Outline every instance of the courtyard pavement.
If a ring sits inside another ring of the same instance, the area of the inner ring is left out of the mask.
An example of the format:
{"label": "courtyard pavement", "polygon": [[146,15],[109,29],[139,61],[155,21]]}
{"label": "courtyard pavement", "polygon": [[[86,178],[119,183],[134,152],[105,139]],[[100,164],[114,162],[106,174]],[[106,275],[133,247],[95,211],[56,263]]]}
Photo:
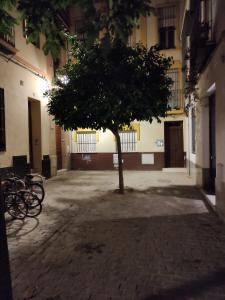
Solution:
{"label": "courtyard pavement", "polygon": [[47,193],[42,213],[39,217],[22,221],[7,219],[7,227],[14,300],[107,300],[159,300],[169,299],[174,300],[197,299],[218,300],[225,299],[225,227],[216,216],[205,207],[202,196],[191,180],[184,173],[140,172],[124,172],[127,191],[124,196],[114,192],[118,184],[117,172],[73,171],[46,181],[45,187]]}

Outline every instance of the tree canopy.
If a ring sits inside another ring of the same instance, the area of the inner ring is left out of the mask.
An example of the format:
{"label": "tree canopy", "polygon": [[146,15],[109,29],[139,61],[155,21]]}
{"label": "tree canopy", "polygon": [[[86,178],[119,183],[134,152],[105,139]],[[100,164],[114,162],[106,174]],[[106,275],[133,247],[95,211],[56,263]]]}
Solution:
{"label": "tree canopy", "polygon": [[76,130],[77,128],[108,129],[112,131],[116,138],[119,158],[120,190],[123,194],[122,158],[119,132],[126,125],[129,127],[134,120],[141,121],[145,120],[151,122],[154,118],[160,121],[159,117],[164,117],[168,108],[168,100],[170,96],[170,91],[171,79],[167,76],[167,72],[170,67],[171,62],[171,58],[167,58],[160,53],[158,47],[152,47],[148,49],[141,45],[137,45],[133,48],[118,40],[106,49],[102,43],[97,43],[89,47],[82,45],[79,46],[75,43],[72,56],[59,75],[54,88],[48,92],[49,100],[48,108],[50,114],[54,116],[56,123],[68,130]]}
{"label": "tree canopy", "polygon": [[73,56],[61,71],[56,82],[56,86],[49,93],[50,98],[49,107],[49,112],[54,115],[57,123],[67,129],[76,129],[80,127],[84,127],[98,129],[109,129],[113,131],[120,129],[125,125],[129,125],[134,120],[144,120],[152,122],[153,118],[159,119],[160,117],[164,117],[168,107],[167,101],[170,95],[169,87],[171,83],[171,79],[166,75],[167,71],[170,67],[171,59],[161,55],[157,46],[147,49],[141,45],[137,45],[135,48],[129,47],[122,43],[117,42],[106,52],[104,47],[100,43],[88,48],[83,46],[73,49]]}

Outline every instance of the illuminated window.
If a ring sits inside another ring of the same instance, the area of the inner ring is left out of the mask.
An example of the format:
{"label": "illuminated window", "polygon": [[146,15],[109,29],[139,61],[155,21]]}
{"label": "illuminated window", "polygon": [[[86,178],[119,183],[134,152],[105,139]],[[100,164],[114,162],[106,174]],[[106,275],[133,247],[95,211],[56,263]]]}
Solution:
{"label": "illuminated window", "polygon": [[166,49],[175,48],[175,41],[176,21],[176,7],[174,6],[170,6],[172,7],[167,7],[159,8],[158,13],[159,11],[159,40],[160,48],[162,49]]}
{"label": "illuminated window", "polygon": [[120,131],[119,133],[121,142],[121,146],[122,152],[135,152],[136,150],[136,131],[132,130],[128,131]]}
{"label": "illuminated window", "polygon": [[77,152],[80,153],[91,153],[96,152],[96,132],[92,131],[84,131],[80,132],[77,132]]}
{"label": "illuminated window", "polygon": [[5,151],[6,149],[5,132],[5,115],[4,98],[4,89],[1,89],[0,87],[0,151]]}

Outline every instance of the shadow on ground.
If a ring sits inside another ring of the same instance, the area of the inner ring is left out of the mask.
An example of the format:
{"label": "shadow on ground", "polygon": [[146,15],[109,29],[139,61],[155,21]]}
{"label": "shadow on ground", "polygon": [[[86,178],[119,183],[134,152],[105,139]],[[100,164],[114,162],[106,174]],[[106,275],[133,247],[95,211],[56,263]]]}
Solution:
{"label": "shadow on ground", "polygon": [[[28,234],[29,234],[35,230],[39,225],[39,219],[37,217],[30,219],[16,220],[12,218],[8,219],[7,219],[6,223],[7,229],[7,234],[8,238],[14,237],[19,238]],[[27,225],[28,223],[33,225],[27,227]]]}
{"label": "shadow on ground", "polygon": [[[93,300],[115,299],[128,300],[141,300],[170,299],[174,300],[195,299],[225,299],[225,227],[213,214],[207,212],[193,213],[172,214],[174,207],[168,206],[171,210],[169,215],[155,215],[150,213],[152,202],[146,214],[147,207],[137,207],[142,198],[133,201],[129,196],[125,201],[125,205],[120,195],[106,193],[96,198],[86,201],[58,198],[58,203],[64,201],[65,209],[49,206],[44,211],[44,216],[54,219],[51,230],[45,231],[46,237],[39,248],[33,243],[18,246],[18,252],[12,258],[12,262],[17,268],[13,267],[12,274],[15,300],[29,299],[40,300]],[[193,197],[187,197],[192,193],[194,199],[200,199],[197,189],[193,194],[193,187],[182,188],[177,195],[177,186],[168,188],[152,188],[143,192],[129,192],[127,196],[136,194],[140,196],[147,194],[146,203],[150,196],[163,196],[162,205],[169,196],[171,202],[176,196],[183,202]],[[126,211],[128,202],[131,207]],[[27,258],[27,252],[32,254]],[[34,230],[41,230],[40,226]]]}
{"label": "shadow on ground", "polygon": [[155,195],[167,196],[172,197],[184,198],[200,200],[204,200],[204,198],[202,194],[199,189],[195,186],[181,186],[171,185],[167,187],[150,187],[150,188],[143,191],[143,193],[147,193]]}

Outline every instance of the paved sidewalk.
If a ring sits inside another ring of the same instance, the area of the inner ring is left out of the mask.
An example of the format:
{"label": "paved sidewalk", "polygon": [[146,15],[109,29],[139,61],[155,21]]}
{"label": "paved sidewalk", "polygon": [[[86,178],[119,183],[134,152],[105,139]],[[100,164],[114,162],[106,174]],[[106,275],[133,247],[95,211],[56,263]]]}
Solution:
{"label": "paved sidewalk", "polygon": [[14,300],[103,300],[108,299],[139,300],[172,299],[170,300],[201,299],[215,300],[225,299],[225,227],[214,214],[208,212],[202,200],[202,196],[191,180],[184,174],[176,174],[156,172],[125,172],[125,183],[129,188],[124,197],[114,192],[118,180],[116,172],[71,172],[50,180],[46,184],[47,196],[42,214],[36,219],[27,219],[23,221],[7,221],[8,237],[14,293]]}

